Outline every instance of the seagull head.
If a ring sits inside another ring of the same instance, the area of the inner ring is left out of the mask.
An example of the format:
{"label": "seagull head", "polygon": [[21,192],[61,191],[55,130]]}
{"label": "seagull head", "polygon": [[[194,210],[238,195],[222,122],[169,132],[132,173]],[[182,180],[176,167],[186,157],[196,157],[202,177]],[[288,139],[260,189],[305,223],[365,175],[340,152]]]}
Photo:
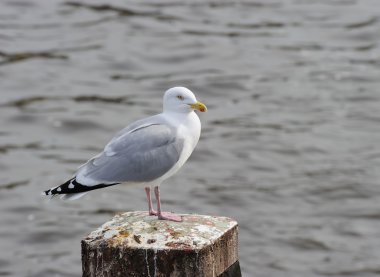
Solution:
{"label": "seagull head", "polygon": [[168,111],[171,112],[188,113],[194,110],[199,110],[197,111],[203,112],[207,111],[207,107],[202,103],[196,100],[196,98],[192,91],[184,87],[173,87],[166,91],[164,96],[163,103],[163,108],[164,112]]}

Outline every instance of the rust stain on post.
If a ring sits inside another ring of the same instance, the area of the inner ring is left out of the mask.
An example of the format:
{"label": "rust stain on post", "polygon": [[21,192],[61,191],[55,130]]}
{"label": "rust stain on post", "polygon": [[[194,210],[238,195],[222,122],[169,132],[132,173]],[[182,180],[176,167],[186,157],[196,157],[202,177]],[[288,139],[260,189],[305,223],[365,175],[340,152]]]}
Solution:
{"label": "rust stain on post", "polygon": [[[236,221],[226,217],[218,217],[203,215],[183,215],[183,222],[177,222],[157,220],[157,217],[148,216],[147,212],[128,212],[123,214],[116,215],[113,219],[88,235],[82,242],[82,265],[84,277],[133,276],[161,277],[166,276],[202,276],[207,277],[222,276],[230,267],[238,262],[238,226]],[[225,276],[240,276],[235,274]]]}

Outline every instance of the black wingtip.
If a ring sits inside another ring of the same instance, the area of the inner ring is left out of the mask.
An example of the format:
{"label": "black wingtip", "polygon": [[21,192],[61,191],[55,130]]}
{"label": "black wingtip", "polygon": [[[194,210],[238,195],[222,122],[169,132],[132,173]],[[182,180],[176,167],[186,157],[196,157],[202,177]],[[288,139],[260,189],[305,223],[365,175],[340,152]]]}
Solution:
{"label": "black wingtip", "polygon": [[52,196],[62,194],[70,194],[81,193],[106,187],[118,184],[120,183],[102,184],[100,184],[92,186],[87,186],[80,183],[76,181],[75,177],[74,177],[63,184],[57,187],[44,191],[43,194],[47,196]]}

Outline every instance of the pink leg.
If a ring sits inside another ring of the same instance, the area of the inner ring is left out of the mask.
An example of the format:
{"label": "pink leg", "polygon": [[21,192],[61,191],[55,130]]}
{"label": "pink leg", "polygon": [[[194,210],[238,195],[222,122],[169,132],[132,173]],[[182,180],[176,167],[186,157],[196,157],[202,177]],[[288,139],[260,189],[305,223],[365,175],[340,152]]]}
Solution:
{"label": "pink leg", "polygon": [[145,187],[145,190],[148,202],[149,210],[149,215],[157,215],[157,213],[152,207],[152,203],[150,189],[152,188],[148,187]]}
{"label": "pink leg", "polygon": [[160,193],[159,188],[157,185],[154,189],[157,202],[157,211],[158,219],[162,220],[166,220],[178,222],[182,222],[183,221],[181,216],[168,212],[162,212],[161,210]]}

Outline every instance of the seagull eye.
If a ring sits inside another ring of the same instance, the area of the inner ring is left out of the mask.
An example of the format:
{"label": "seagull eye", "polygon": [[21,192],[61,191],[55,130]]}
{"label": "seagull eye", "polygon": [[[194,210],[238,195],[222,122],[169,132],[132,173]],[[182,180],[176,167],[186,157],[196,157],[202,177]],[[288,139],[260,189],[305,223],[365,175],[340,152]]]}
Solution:
{"label": "seagull eye", "polygon": [[184,101],[184,97],[181,95],[177,95],[177,98],[182,101],[183,99]]}

